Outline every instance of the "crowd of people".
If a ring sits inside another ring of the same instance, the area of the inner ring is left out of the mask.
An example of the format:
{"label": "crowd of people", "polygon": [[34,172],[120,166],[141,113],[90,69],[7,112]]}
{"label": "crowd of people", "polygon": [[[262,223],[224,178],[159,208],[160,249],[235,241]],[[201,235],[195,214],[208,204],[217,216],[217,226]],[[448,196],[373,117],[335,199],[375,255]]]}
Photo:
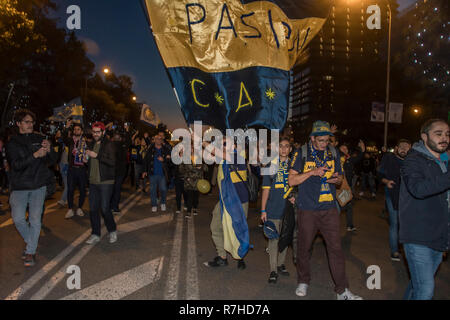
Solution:
{"label": "crowd of people", "polygon": [[[69,219],[75,215],[84,216],[83,207],[89,187],[89,214],[92,232],[86,243],[92,245],[100,241],[101,216],[109,234],[109,243],[118,241],[114,214],[120,214],[119,204],[123,185],[128,178],[130,185],[138,191],[150,192],[151,212],[167,211],[166,198],[169,188],[174,188],[176,196],[176,214],[183,212],[187,220],[198,213],[199,198],[198,181],[205,178],[214,186],[218,176],[229,175],[233,189],[219,188],[219,200],[212,210],[210,229],[217,255],[203,265],[213,268],[228,266],[222,219],[224,209],[224,192],[232,192],[245,219],[248,214],[251,190],[249,180],[252,175],[259,179],[260,191],[261,225],[268,240],[267,250],[269,258],[269,283],[277,283],[278,275],[290,276],[285,264],[287,246],[292,245],[297,274],[296,296],[307,296],[311,279],[310,266],[310,251],[317,232],[325,239],[328,260],[338,300],[362,300],[359,296],[351,292],[345,269],[345,258],[341,245],[339,212],[345,212],[347,232],[354,232],[353,203],[368,190],[370,200],[376,198],[378,185],[384,185],[386,210],[389,215],[389,231],[390,259],[400,261],[401,247],[407,259],[411,280],[405,294],[404,299],[432,299],[435,273],[449,244],[450,216],[450,172],[448,168],[449,127],[446,121],[438,119],[429,120],[421,127],[421,140],[414,144],[404,139],[399,140],[393,152],[370,154],[361,139],[354,150],[336,134],[336,128],[323,121],[316,121],[307,142],[303,144],[295,143],[291,137],[282,137],[277,147],[279,152],[278,167],[276,174],[261,176],[261,165],[250,165],[244,161],[236,161],[239,157],[234,140],[225,140],[224,146],[229,143],[233,145],[231,154],[224,151],[219,165],[196,164],[193,157],[190,164],[172,164],[172,146],[166,141],[163,129],[151,138],[147,132],[140,136],[126,122],[120,132],[110,124],[95,121],[89,129],[68,119],[63,128],[48,137],[33,130],[37,118],[31,111],[23,109],[16,112],[17,134],[11,136],[6,146],[0,142],[3,165],[0,175],[0,187],[4,190],[8,189],[12,219],[26,245],[22,258],[26,267],[34,266],[40,232],[45,200],[55,193],[55,175],[64,189],[58,204],[69,207],[64,218]],[[246,269],[243,256],[237,262],[238,269]],[[75,188],[79,191],[78,203],[74,201]]]}

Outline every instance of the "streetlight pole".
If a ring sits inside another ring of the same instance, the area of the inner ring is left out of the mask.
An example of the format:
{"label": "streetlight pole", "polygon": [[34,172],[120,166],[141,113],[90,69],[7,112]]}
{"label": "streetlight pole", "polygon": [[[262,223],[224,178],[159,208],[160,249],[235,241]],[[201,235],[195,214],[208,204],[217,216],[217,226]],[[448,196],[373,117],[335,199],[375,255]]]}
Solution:
{"label": "streetlight pole", "polygon": [[387,68],[386,90],[385,110],[384,129],[384,146],[387,150],[387,139],[388,131],[389,111],[389,97],[390,75],[390,59],[391,53],[390,55],[391,45],[391,30],[392,14],[391,10],[390,5],[388,2],[387,5],[389,16],[389,21],[388,42],[388,47]]}

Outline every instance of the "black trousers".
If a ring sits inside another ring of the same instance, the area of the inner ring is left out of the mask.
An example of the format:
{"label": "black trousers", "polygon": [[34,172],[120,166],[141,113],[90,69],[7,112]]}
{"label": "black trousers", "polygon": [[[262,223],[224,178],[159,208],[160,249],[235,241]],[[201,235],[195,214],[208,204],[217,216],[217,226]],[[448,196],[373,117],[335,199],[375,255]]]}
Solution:
{"label": "black trousers", "polygon": [[183,179],[175,178],[174,182],[175,186],[176,196],[176,200],[177,210],[180,211],[181,211],[181,199],[183,196],[183,199],[186,206],[187,202],[187,193],[184,189],[184,183]]}
{"label": "black trousers", "polygon": [[121,197],[122,186],[124,181],[125,181],[126,175],[125,173],[124,175],[118,176],[115,177],[115,181],[113,189],[113,192],[111,200],[111,209],[115,211],[119,211],[119,205]]}
{"label": "black trousers", "polygon": [[101,211],[108,232],[116,231],[116,224],[110,209],[110,204],[114,186],[113,184],[91,184],[90,187],[89,197],[90,213],[90,219],[91,223],[92,233],[99,236],[101,235],[101,226],[100,213]]}
{"label": "black trousers", "polygon": [[197,209],[199,200],[199,191],[197,190],[187,190],[187,212],[190,213],[192,209]]}
{"label": "black trousers", "polygon": [[82,208],[85,200],[86,194],[86,188],[88,184],[87,171],[85,167],[69,167],[68,172],[67,180],[68,190],[68,205],[69,209],[73,209],[74,195],[76,186],[78,186],[80,195],[79,197],[78,206],[80,208]]}

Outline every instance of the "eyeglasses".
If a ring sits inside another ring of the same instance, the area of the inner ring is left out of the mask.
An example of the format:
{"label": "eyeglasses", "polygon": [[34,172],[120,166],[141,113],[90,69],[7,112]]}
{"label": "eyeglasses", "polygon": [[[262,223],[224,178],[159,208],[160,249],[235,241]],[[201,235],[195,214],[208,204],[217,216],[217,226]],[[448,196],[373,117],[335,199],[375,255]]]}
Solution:
{"label": "eyeglasses", "polygon": [[93,134],[100,134],[103,132],[100,130],[98,131],[92,131]]}

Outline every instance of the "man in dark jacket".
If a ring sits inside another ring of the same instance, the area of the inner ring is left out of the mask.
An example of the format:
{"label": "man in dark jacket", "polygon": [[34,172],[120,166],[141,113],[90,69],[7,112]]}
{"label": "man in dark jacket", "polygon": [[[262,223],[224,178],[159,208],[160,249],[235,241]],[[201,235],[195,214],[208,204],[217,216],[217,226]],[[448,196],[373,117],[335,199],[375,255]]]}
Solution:
{"label": "man in dark jacket", "polygon": [[444,120],[433,119],[426,122],[421,129],[421,141],[413,145],[412,150],[406,158],[401,169],[401,179],[399,209],[399,220],[400,224],[399,239],[403,244],[411,276],[411,280],[405,294],[404,299],[421,300],[428,300],[432,298],[434,293],[434,275],[442,260],[443,252],[448,251],[449,245],[450,215],[450,175],[447,152],[450,132],[448,124]]}
{"label": "man in dark jacket", "polygon": [[119,132],[114,132],[112,141],[113,141],[115,145],[116,155],[115,176],[115,180],[113,193],[111,201],[111,206],[113,214],[120,214],[119,206],[121,193],[122,189],[122,185],[126,177],[127,171],[127,151],[131,144],[131,137],[127,134],[124,138]]}
{"label": "man in dark jacket", "polygon": [[100,210],[102,211],[105,225],[109,233],[109,242],[113,243],[117,241],[116,225],[111,211],[110,206],[114,185],[116,157],[115,144],[104,137],[105,131],[105,125],[101,122],[95,122],[92,126],[93,141],[88,146],[86,153],[89,158],[88,163],[88,171],[90,186],[89,198],[90,212],[90,217],[92,233],[86,244],[94,244],[100,240],[101,231]]}
{"label": "man in dark jacket", "polygon": [[145,170],[143,176],[148,176],[150,183],[150,193],[152,209],[152,213],[157,211],[157,187],[159,190],[161,198],[160,202],[162,211],[166,211],[166,202],[167,186],[169,166],[171,165],[170,156],[171,153],[169,148],[163,144],[163,140],[159,134],[155,138],[155,143],[150,146],[144,158],[144,166]]}
{"label": "man in dark jacket", "polygon": [[[41,226],[41,219],[46,193],[47,185],[53,182],[54,176],[48,167],[56,163],[57,158],[57,154],[51,147],[50,142],[40,135],[32,132],[36,117],[30,110],[22,109],[15,112],[16,124],[19,130],[19,135],[13,136],[7,147],[7,155],[10,166],[10,181],[11,193],[9,201],[10,202],[12,218],[18,231],[26,243],[26,248],[22,257],[25,266],[29,267],[35,265],[35,256],[39,238]],[[28,223],[26,220],[26,210],[28,205],[29,211]]]}
{"label": "man in dark jacket", "polygon": [[400,261],[400,256],[398,246],[398,212],[400,189],[400,170],[403,162],[408,153],[411,148],[411,144],[408,140],[402,139],[398,141],[398,142],[394,153],[387,152],[383,156],[379,169],[378,169],[381,180],[386,186],[386,204],[389,214],[389,241],[391,252],[391,260],[396,261]]}

